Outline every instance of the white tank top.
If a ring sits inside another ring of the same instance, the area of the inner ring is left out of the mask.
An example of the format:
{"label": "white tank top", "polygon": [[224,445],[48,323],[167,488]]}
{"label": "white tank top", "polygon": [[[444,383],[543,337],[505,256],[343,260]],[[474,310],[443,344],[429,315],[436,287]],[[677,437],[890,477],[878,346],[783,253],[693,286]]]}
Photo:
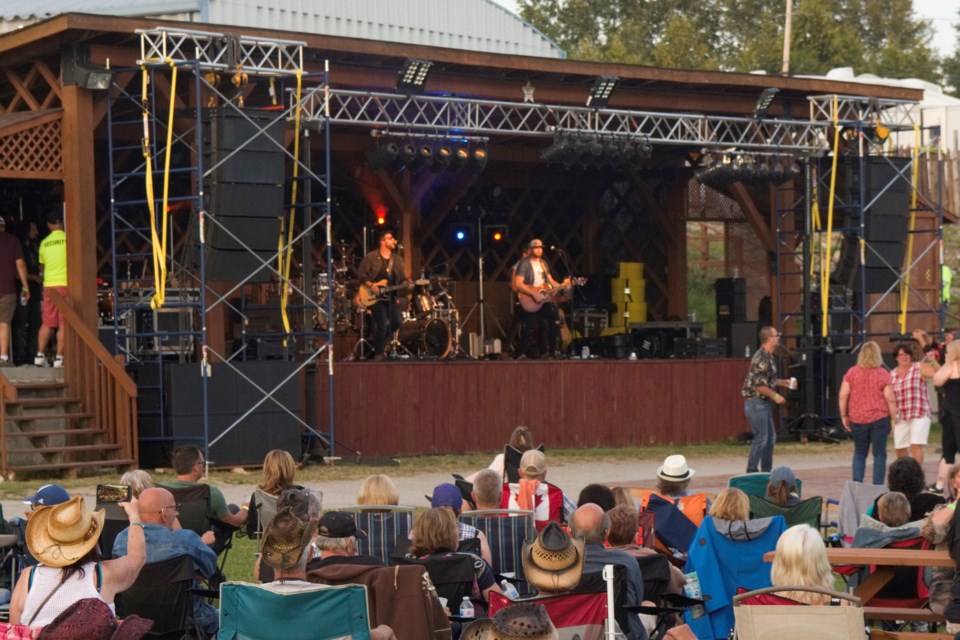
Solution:
{"label": "white tank top", "polygon": [[[30,621],[37,609],[50,593],[59,584],[62,573],[62,569],[38,565],[34,569],[32,583],[28,592],[21,617],[21,624],[32,626],[45,626],[71,605],[81,599],[92,598],[103,599],[97,589],[97,570],[96,563],[91,562],[83,565],[83,577],[76,572],[66,581],[46,603],[32,622]],[[115,615],[115,607],[113,603],[107,603],[111,610]]]}

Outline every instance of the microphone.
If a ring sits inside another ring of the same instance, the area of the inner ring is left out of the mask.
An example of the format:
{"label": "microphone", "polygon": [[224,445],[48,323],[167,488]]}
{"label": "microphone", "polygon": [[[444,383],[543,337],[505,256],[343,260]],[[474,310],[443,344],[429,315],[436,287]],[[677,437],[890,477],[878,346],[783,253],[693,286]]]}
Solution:
{"label": "microphone", "polygon": [[548,250],[555,251],[561,253],[563,253],[563,249],[556,245],[550,245]]}
{"label": "microphone", "polygon": [[402,251],[403,250],[403,246],[401,243],[397,243],[396,246],[396,247],[398,251]]}

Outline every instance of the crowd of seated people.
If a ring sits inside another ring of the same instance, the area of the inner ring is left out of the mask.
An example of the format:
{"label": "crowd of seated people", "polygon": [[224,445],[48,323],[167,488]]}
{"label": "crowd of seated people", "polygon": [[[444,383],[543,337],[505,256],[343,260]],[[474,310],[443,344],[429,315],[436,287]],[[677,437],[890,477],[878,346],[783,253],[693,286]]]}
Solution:
{"label": "crowd of seated people", "polygon": [[[394,554],[370,554],[362,544],[380,533],[359,527],[361,511],[402,509],[396,484],[385,474],[371,475],[358,484],[356,507],[324,511],[320,491],[297,484],[295,459],[288,452],[270,451],[252,501],[271,497],[270,519],[259,521],[258,556],[252,560],[254,580],[273,593],[313,592],[315,585],[363,584],[367,588],[369,630],[373,638],[404,640],[422,638],[487,637],[519,613],[510,602],[574,591],[607,565],[617,566],[615,607],[620,637],[630,640],[653,638],[727,638],[735,626],[734,596],[765,587],[785,587],[774,595],[753,596],[745,604],[849,605],[831,593],[841,581],[829,560],[823,532],[804,523],[789,528],[784,516],[753,517],[749,495],[732,486],[711,497],[690,488],[693,470],[683,455],[668,455],[647,487],[626,488],[594,483],[581,489],[575,506],[563,492],[563,469],[554,470],[547,482],[547,456],[524,429],[525,450],[519,458],[513,483],[502,465],[473,473],[467,486],[444,482],[427,491],[431,506],[413,509],[412,524]],[[43,627],[84,597],[97,599],[113,610],[114,598],[134,584],[143,566],[183,555],[192,561],[195,589],[221,580],[213,534],[184,529],[177,518],[181,508],[170,488],[203,481],[203,450],[188,448],[174,455],[178,482],[156,484],[145,471],[127,472],[120,481],[131,486],[131,499],[120,504],[129,524],[112,542],[112,560],[102,560],[97,546],[105,517],[57,485],[44,485],[29,497],[23,537],[36,567],[22,573],[12,592],[10,623]],[[863,505],[851,544],[858,548],[938,548],[960,555],[960,530],[953,501],[926,491],[923,469],[907,455],[889,464],[886,491]],[[668,517],[687,519],[687,525],[670,529],[688,536],[683,552],[644,541],[641,512],[652,497],[673,508]],[[960,624],[960,590],[953,565],[928,571],[929,609]],[[801,486],[792,468],[778,467],[765,476],[757,494],[787,509],[801,504]],[[191,619],[209,639],[216,636],[221,620],[216,601],[199,592],[191,593]],[[220,492],[210,492],[210,518],[238,528],[252,508],[249,504],[231,508]],[[896,597],[916,586],[916,568],[899,572],[876,597]],[[478,617],[490,616],[488,624],[473,626],[459,614],[462,598],[473,601]],[[662,585],[652,590],[649,559],[659,559]],[[681,602],[682,616],[650,614],[651,607],[671,611],[669,602]],[[523,609],[527,621],[551,620],[547,610]],[[498,527],[512,518],[529,521],[529,528]],[[950,469],[949,486],[960,484],[960,464]],[[575,557],[577,573],[560,569]],[[692,600],[669,600],[683,594]],[[466,496],[479,515],[466,506]]]}

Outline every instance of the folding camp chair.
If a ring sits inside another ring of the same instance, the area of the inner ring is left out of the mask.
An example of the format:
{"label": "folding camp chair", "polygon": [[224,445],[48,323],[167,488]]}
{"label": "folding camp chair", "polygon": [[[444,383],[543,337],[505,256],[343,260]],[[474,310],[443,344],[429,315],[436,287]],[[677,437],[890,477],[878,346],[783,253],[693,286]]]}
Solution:
{"label": "folding camp chair", "polygon": [[192,591],[196,574],[192,560],[189,556],[184,555],[144,565],[133,586],[123,592],[117,594],[115,600],[117,616],[123,618],[135,614],[154,621],[154,626],[146,636],[152,640],[180,640],[184,637],[201,639],[207,636],[194,620],[193,610]]}
{"label": "folding camp chair", "polygon": [[671,555],[675,552],[686,553],[697,531],[697,526],[672,502],[657,495],[651,495],[647,504],[647,510],[655,515],[655,535],[658,549]]}
{"label": "folding camp chair", "polygon": [[363,555],[371,555],[381,559],[387,564],[392,564],[391,560],[398,539],[407,540],[412,529],[414,507],[385,505],[357,505],[340,509],[353,514],[358,528],[364,531],[367,535],[366,539],[358,540],[358,554]]}
{"label": "folding camp chair", "polygon": [[[814,636],[820,640],[847,640],[864,637],[865,620],[859,599],[846,593],[811,587],[786,586],[761,588],[734,596],[735,640],[805,640]],[[833,598],[849,600],[853,606],[798,606],[794,604],[747,604],[752,600],[756,601],[760,596],[781,591],[807,591],[826,594]]]}
{"label": "folding camp chair", "polygon": [[248,518],[246,524],[246,534],[250,537],[256,539],[260,539],[263,531],[272,521],[276,514],[278,497],[268,493],[257,487],[251,497],[249,504]]}
{"label": "folding camp chair", "polygon": [[751,518],[760,518],[778,515],[783,515],[788,527],[800,524],[807,524],[817,530],[820,526],[823,499],[819,496],[809,498],[791,507],[783,507],[756,495],[749,496]]}
{"label": "folding camp chair", "polygon": [[211,548],[215,551],[220,558],[220,566],[221,572],[225,563],[227,553],[232,546],[232,536],[237,529],[225,523],[213,519],[212,514],[211,498],[209,485],[202,484],[186,487],[171,486],[159,484],[172,493],[180,509],[178,518],[182,528],[191,530],[201,536],[208,531],[214,531],[215,541]]}
{"label": "folding camp chair", "polygon": [[839,521],[837,526],[838,532],[845,546],[851,546],[857,529],[860,525],[860,519],[880,495],[889,491],[885,485],[875,485],[852,481],[847,481],[844,485],[839,502]]}
{"label": "folding camp chair", "polygon": [[396,564],[403,565],[419,565],[425,567],[436,589],[438,595],[447,599],[449,608],[453,611],[465,597],[471,597],[476,576],[474,568],[475,557],[471,554],[465,554],[453,553],[448,557],[441,559],[435,559],[395,558]]}
{"label": "folding camp chair", "polygon": [[[754,472],[750,473],[741,474],[730,477],[728,481],[728,488],[735,488],[739,489],[749,496],[755,496],[766,497],[768,488],[770,472]],[[796,479],[796,486],[798,495],[802,495],[802,480]]]}
{"label": "folding camp chair", "polygon": [[525,583],[521,559],[521,554],[524,541],[535,537],[534,516],[533,511],[497,509],[499,510],[483,510],[463,512],[459,518],[461,522],[475,527],[486,534],[492,557],[491,569],[497,577],[508,577],[521,593],[525,593]]}
{"label": "folding camp chair", "polygon": [[217,636],[219,640],[317,640],[369,640],[370,634],[366,586],[358,585],[331,586],[312,585],[290,592],[280,583],[258,585],[239,582],[226,582],[221,585],[220,631]]}

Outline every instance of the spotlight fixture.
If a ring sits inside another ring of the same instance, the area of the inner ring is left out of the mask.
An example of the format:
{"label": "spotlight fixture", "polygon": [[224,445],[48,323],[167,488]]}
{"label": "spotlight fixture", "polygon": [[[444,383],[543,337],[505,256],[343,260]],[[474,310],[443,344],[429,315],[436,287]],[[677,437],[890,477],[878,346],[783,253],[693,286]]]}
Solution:
{"label": "spotlight fixture", "polygon": [[763,90],[757,102],[752,116],[757,119],[765,118],[772,102],[779,91],[779,88],[771,87]]}
{"label": "spotlight fixture", "polygon": [[366,162],[367,166],[373,170],[379,170],[385,168],[396,160],[401,152],[399,148],[394,142],[388,142],[380,146],[377,150],[368,155]]}
{"label": "spotlight fixture", "polygon": [[400,147],[399,157],[404,164],[408,166],[414,163],[417,159],[417,147],[412,143],[408,142]]}
{"label": "spotlight fixture", "polygon": [[406,60],[398,73],[396,86],[398,91],[413,93],[420,93],[424,91],[428,76],[433,63],[432,61],[409,58]]}
{"label": "spotlight fixture", "polygon": [[452,155],[451,166],[453,170],[458,171],[464,169],[470,159],[470,151],[465,147],[457,147]]}
{"label": "spotlight fixture", "polygon": [[863,131],[864,137],[871,143],[877,145],[881,145],[885,144],[889,137],[890,133],[890,129],[878,123],[868,126],[864,126]]}
{"label": "spotlight fixture", "polygon": [[475,148],[472,153],[472,160],[475,170],[480,171],[485,168],[488,158],[486,149],[482,148]]}
{"label": "spotlight fixture", "polygon": [[83,45],[64,50],[61,56],[63,84],[79,86],[89,90],[109,90],[112,84],[112,71],[108,68],[95,65],[89,62],[89,49]]}
{"label": "spotlight fixture", "polygon": [[598,76],[595,80],[586,103],[587,107],[602,108],[606,107],[612,94],[619,83],[619,77],[615,76]]}
{"label": "spotlight fixture", "polygon": [[441,171],[447,168],[450,164],[452,156],[452,152],[450,148],[446,146],[441,146],[434,152],[431,168],[435,173]]}

